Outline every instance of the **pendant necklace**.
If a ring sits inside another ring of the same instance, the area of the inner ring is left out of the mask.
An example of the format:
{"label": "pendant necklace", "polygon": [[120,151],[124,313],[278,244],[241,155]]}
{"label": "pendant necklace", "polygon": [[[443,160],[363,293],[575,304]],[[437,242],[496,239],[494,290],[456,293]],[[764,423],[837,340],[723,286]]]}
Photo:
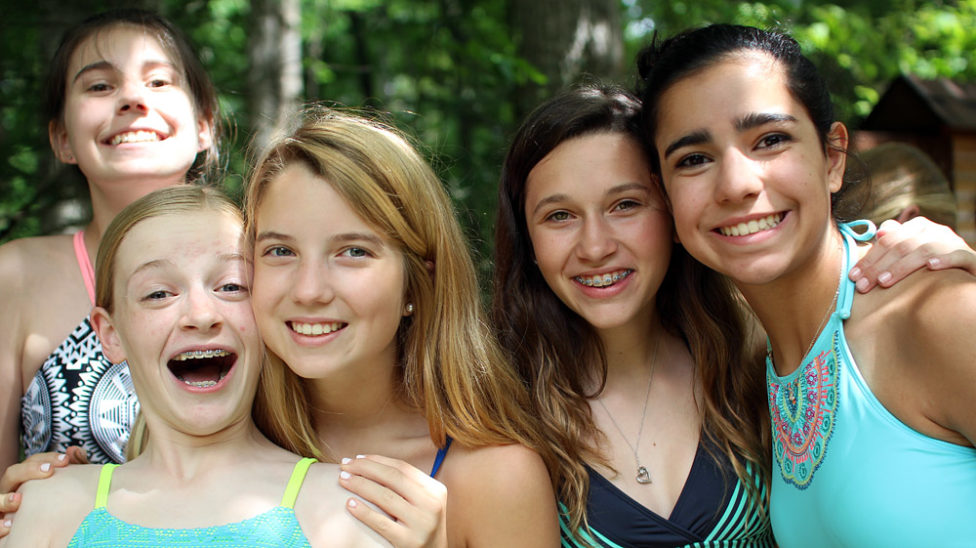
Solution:
{"label": "pendant necklace", "polygon": [[648,468],[641,464],[638,452],[644,426],[648,401],[656,364],[656,359],[660,342],[661,335],[660,334],[653,350],[649,376],[641,417],[640,425],[635,445],[630,443],[623,431],[601,399],[596,400],[601,406],[633,453],[637,468],[636,481],[641,484],[648,484],[653,483]]}

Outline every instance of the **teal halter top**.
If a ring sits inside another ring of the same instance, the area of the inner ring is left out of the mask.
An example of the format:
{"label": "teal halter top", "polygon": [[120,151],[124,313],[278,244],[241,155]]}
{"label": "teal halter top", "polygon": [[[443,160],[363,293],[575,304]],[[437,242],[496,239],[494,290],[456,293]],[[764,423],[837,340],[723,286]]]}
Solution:
{"label": "teal halter top", "polygon": [[113,471],[118,465],[104,464],[100,474],[94,509],[86,517],[69,543],[68,547],[132,547],[193,547],[212,546],[241,548],[280,547],[309,547],[309,543],[301,529],[294,512],[294,505],[309,467],[316,459],[306,458],[296,463],[280,505],[257,516],[235,523],[201,528],[181,529],[150,528],[124,522],[108,512],[106,506]]}
{"label": "teal halter top", "polygon": [[773,462],[771,493],[771,519],[775,538],[781,547],[809,546],[906,547],[933,546],[973,546],[976,541],[976,449],[953,444],[918,433],[891,414],[873,394],[853,359],[844,332],[844,321],[850,317],[855,285],[846,276],[856,257],[855,241],[873,237],[873,224],[865,234],[856,234],[849,225],[841,225],[845,248],[836,308],[799,368],[788,376],[778,377],[771,359],[767,358],[767,393],[772,422]]}

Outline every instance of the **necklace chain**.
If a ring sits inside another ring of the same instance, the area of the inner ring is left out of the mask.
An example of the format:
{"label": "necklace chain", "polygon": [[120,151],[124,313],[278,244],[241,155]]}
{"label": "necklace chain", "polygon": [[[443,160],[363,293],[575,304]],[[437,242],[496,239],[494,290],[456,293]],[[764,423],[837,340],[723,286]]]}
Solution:
{"label": "necklace chain", "polygon": [[[824,314],[807,348],[800,357],[801,362],[813,348],[827,322],[831,315],[831,312],[835,309],[841,287],[842,277],[838,282],[833,296],[828,304]],[[767,353],[771,361],[772,359],[772,349],[770,346]]]}
{"label": "necklace chain", "polygon": [[640,463],[639,454],[639,448],[644,426],[650,391],[654,374],[656,367],[656,359],[660,343],[661,335],[659,335],[653,350],[649,376],[642,411],[640,424],[636,440],[636,444],[631,444],[624,433],[623,429],[619,425],[603,402],[601,397],[596,400],[601,406],[633,453],[637,468],[636,481],[641,484],[651,484],[652,480],[648,469]]}

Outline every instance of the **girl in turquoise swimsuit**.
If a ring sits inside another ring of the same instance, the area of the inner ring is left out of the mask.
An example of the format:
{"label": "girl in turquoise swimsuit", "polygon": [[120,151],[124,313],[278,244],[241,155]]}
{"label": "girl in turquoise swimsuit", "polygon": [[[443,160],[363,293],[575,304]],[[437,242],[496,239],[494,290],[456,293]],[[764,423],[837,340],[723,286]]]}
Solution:
{"label": "girl in turquoise swimsuit", "polygon": [[26,483],[24,504],[15,517],[10,536],[0,541],[1,546],[309,546],[381,546],[382,539],[346,512],[336,464],[314,464],[273,444],[257,429],[250,415],[264,356],[249,300],[247,262],[241,247],[244,222],[235,204],[214,190],[187,186],[162,189],[137,201],[120,213],[105,233],[98,258],[96,307],[91,318],[111,362],[128,362],[147,428],[142,453],[124,464],[69,466],[48,480]]}
{"label": "girl in turquoise swimsuit", "polygon": [[769,333],[766,367],[767,396],[772,422],[771,522],[780,546],[970,546],[976,534],[971,502],[976,499],[976,417],[971,405],[976,396],[976,338],[976,282],[962,271],[918,272],[892,288],[859,296],[847,273],[869,246],[857,244],[873,235],[873,226],[838,224],[842,192],[852,184],[844,180],[848,131],[834,119],[826,85],[794,40],[784,35],[747,27],[716,25],[676,36],[645,51],[640,58],[644,86],[645,122],[655,154],[651,158],[670,200],[678,239],[695,258],[732,279]]}

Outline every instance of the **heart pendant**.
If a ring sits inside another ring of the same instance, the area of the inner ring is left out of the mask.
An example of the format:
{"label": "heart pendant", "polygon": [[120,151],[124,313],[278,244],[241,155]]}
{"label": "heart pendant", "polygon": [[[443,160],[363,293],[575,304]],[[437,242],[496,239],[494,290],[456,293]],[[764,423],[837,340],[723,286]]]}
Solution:
{"label": "heart pendant", "polygon": [[651,477],[647,468],[643,466],[639,466],[637,472],[636,481],[641,484],[648,484],[652,483]]}

